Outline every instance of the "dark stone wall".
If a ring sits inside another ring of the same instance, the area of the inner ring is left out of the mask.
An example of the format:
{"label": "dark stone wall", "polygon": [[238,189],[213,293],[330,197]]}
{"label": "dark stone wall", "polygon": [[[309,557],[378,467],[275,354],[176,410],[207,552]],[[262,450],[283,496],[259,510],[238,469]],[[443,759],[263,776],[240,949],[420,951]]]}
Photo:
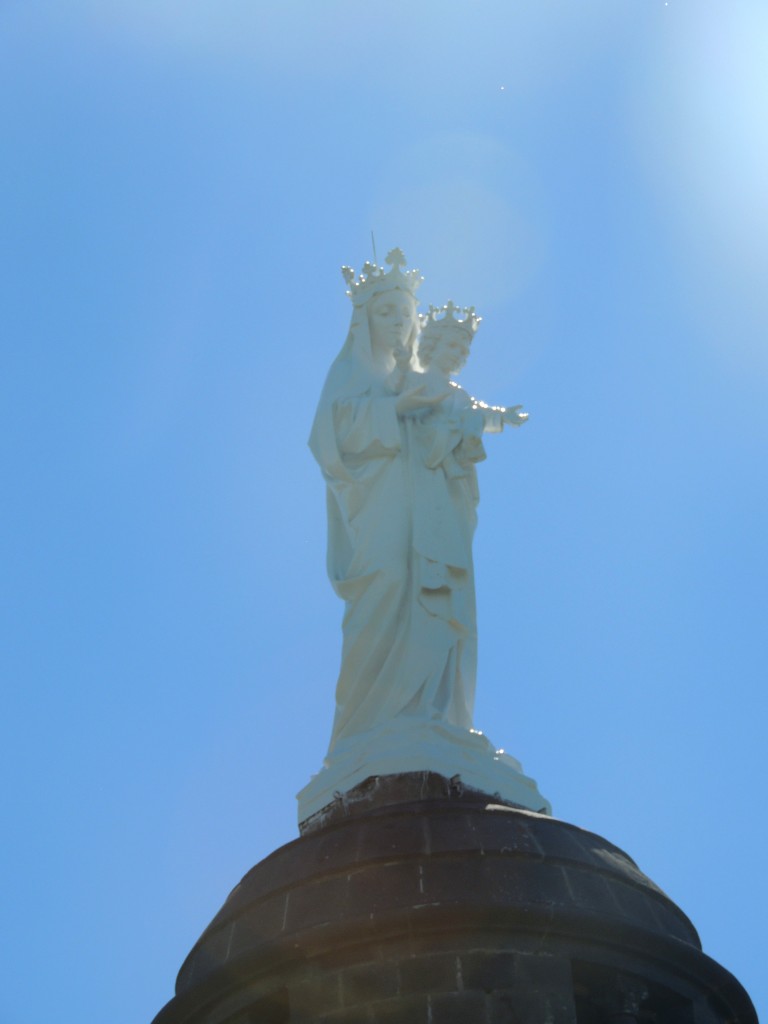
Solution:
{"label": "dark stone wall", "polygon": [[384,1024],[629,1024],[638,1020],[669,1024],[757,1024],[747,993],[730,974],[703,954],[692,923],[619,849],[598,836],[555,819],[498,803],[438,776],[417,773],[368,781],[306,825],[304,836],[274,852],[245,876],[195,946],[179,972],[175,997],[159,1014],[154,1024]]}

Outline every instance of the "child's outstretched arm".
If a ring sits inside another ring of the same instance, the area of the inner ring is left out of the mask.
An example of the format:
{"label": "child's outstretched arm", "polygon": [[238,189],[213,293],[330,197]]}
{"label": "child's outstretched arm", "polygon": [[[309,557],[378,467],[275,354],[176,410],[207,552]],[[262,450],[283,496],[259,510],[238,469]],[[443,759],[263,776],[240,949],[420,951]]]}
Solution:
{"label": "child's outstretched arm", "polygon": [[522,405],[516,405],[508,407],[492,406],[471,396],[472,407],[482,412],[484,419],[484,432],[489,433],[501,432],[505,425],[518,427],[527,421],[529,414],[523,411]]}

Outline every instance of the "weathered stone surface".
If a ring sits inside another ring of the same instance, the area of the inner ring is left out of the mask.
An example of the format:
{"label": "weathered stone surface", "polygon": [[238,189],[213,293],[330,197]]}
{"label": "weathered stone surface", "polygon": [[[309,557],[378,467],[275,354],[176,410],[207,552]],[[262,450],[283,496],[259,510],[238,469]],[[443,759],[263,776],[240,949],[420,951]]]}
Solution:
{"label": "weathered stone surface", "polygon": [[450,1022],[588,1024],[631,1020],[638,1014],[659,1024],[757,1024],[749,998],[733,977],[703,954],[691,921],[619,849],[598,836],[552,818],[500,804],[476,792],[451,788],[449,781],[412,774],[374,784],[327,816],[324,824],[272,854],[243,878],[189,955],[178,976],[176,996],[158,1016],[154,1024],[296,1024],[300,1022]]}

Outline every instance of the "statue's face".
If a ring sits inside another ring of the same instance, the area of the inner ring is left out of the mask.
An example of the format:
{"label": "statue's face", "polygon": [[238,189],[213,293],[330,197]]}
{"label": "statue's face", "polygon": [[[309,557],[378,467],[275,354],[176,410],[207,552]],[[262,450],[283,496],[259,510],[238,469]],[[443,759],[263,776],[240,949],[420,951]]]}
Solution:
{"label": "statue's face", "polygon": [[398,289],[394,289],[376,296],[371,301],[368,308],[369,326],[373,351],[392,353],[405,347],[411,337],[416,321],[416,303],[412,295]]}
{"label": "statue's face", "polygon": [[442,328],[431,355],[431,364],[442,374],[446,376],[459,372],[468,358],[470,342],[465,331],[458,327]]}

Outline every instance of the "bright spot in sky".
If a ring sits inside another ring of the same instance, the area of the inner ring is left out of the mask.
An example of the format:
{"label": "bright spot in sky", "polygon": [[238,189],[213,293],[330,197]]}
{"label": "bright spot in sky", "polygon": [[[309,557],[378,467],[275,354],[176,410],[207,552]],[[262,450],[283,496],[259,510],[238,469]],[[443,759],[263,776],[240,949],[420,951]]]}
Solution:
{"label": "bright spot in sky", "polygon": [[[768,103],[768,66],[764,53],[764,41],[768,36],[768,7],[754,1],[724,8],[704,3],[694,19],[678,19],[670,24],[670,32],[658,41],[658,48],[648,53],[646,71],[636,83],[637,149],[649,170],[695,289],[696,304],[706,333],[714,337],[724,353],[768,373],[768,298],[762,285],[768,265],[768,126],[763,113]],[[740,340],[734,339],[730,323],[745,316],[750,320]],[[738,304],[738,312],[723,305],[723,295]]]}

